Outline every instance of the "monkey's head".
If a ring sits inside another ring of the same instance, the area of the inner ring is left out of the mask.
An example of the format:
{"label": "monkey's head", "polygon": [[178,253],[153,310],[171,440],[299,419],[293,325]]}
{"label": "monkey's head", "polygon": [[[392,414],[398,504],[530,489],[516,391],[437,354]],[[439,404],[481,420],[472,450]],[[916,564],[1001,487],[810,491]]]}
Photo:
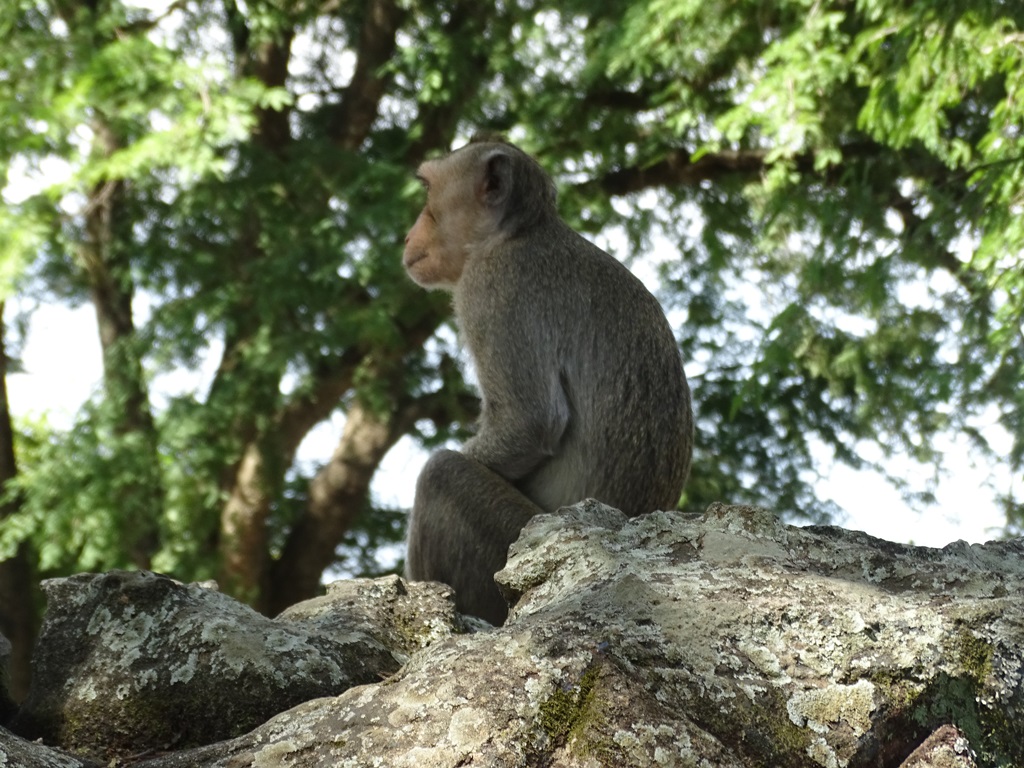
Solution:
{"label": "monkey's head", "polygon": [[467,261],[480,251],[493,248],[505,240],[521,236],[537,228],[548,218],[557,218],[555,206],[555,187],[549,176],[533,159],[514,146],[505,142],[472,140],[468,145],[442,158],[425,162],[418,169],[417,176],[426,190],[427,198],[424,208],[406,237],[403,264],[414,282],[426,288],[453,289],[459,280]]}

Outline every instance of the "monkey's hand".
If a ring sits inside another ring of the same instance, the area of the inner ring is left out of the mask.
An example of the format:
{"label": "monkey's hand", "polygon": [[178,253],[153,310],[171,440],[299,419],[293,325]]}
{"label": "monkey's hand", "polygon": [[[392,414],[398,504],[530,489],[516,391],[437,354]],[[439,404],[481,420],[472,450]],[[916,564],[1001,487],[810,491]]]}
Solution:
{"label": "monkey's hand", "polygon": [[[511,398],[488,398],[485,393],[478,433],[465,444],[463,452],[512,482],[522,479],[532,474],[551,458],[558,454],[570,420],[569,400],[558,379],[545,385],[526,386],[524,381]],[[528,388],[534,397],[524,397]]]}

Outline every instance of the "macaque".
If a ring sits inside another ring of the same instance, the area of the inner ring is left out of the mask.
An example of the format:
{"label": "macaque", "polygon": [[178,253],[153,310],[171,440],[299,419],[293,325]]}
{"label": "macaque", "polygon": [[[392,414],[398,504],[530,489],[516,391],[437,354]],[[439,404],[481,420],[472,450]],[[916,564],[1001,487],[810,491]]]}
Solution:
{"label": "macaque", "polygon": [[571,229],[557,214],[555,185],[538,163],[518,148],[504,141],[474,140],[460,150],[422,165],[417,174],[427,191],[426,204],[406,238],[403,263],[412,280],[425,288],[451,291],[458,330],[474,364],[483,400],[477,432],[460,451],[440,450],[429,459],[418,478],[409,529],[406,575],[411,580],[438,580],[454,587],[459,610],[500,625],[509,610],[492,578],[505,564],[509,547],[531,516],[593,497],[632,516],[676,507],[689,472],[693,437],[691,398],[677,345],[659,302],[625,266]]}

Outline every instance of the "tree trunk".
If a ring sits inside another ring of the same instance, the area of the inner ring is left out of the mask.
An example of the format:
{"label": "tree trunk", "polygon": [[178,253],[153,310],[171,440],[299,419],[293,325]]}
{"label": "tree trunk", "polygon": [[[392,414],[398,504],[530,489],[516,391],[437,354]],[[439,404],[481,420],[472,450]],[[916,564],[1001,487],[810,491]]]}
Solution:
{"label": "tree trunk", "polygon": [[[27,545],[22,544],[12,558],[0,562],[0,631],[11,643],[9,690],[15,700],[20,701],[27,694],[31,675],[30,660],[37,629],[37,618],[34,604],[38,598],[38,590]],[[12,426],[6,386],[7,361],[3,316],[4,305],[0,301],[0,490],[6,490],[7,483],[17,475]],[[9,500],[0,507],[0,520],[17,510],[16,500]]]}
{"label": "tree trunk", "polygon": [[[114,420],[113,431],[118,437],[137,436],[142,449],[141,456],[137,447],[125,448],[122,457],[132,461],[135,470],[114,503],[119,505],[131,521],[131,540],[125,543],[128,559],[138,568],[148,568],[159,543],[159,522],[163,505],[163,492],[158,459],[158,443],[132,317],[134,282],[131,277],[132,235],[133,216],[125,210],[126,184],[123,180],[109,179],[98,183],[90,190],[85,215],[85,234],[76,251],[78,261],[85,275],[96,314],[103,357],[105,396]],[[93,23],[90,33],[97,50],[110,41],[115,33],[100,23],[101,9],[93,2],[73,2],[57,5],[55,9],[67,25],[79,27],[84,23]],[[103,114],[101,106],[95,106],[90,126],[94,134],[93,154],[102,158],[109,157],[123,146],[122,140]]]}
{"label": "tree trunk", "polygon": [[[217,545],[219,557],[218,582],[226,593],[259,607],[266,582],[269,555],[266,522],[282,470],[273,478],[266,467],[280,464],[267,455],[267,428],[259,426],[258,413],[272,411],[279,394],[281,371],[271,371],[251,363],[251,346],[274,318],[264,318],[244,291],[240,303],[234,308],[231,319],[233,329],[226,339],[221,362],[210,391],[209,404],[220,399],[235,416],[227,427],[230,440],[242,448],[237,460],[225,467],[220,482],[227,500],[221,511]],[[268,87],[282,87],[286,82],[294,29],[281,27],[275,40],[254,40],[244,12],[233,0],[224,4],[234,52],[234,68],[237,78],[255,78]],[[253,267],[263,258],[259,214],[250,202],[250,216],[242,222],[234,252],[234,280],[246,287],[251,283]],[[291,142],[288,110],[260,107],[255,110],[256,122],[252,137],[253,144],[272,155],[282,158]],[[266,408],[245,407],[257,402]],[[211,435],[211,439],[221,439],[223,435]]]}
{"label": "tree trunk", "polygon": [[219,585],[225,593],[258,607],[264,584],[268,556],[266,522],[270,507],[271,495],[267,493],[265,486],[263,452],[255,442],[247,446],[234,478],[232,490],[221,514],[220,537],[221,564]]}
{"label": "tree trunk", "polygon": [[[131,234],[121,231],[119,222],[130,220],[122,211],[125,184],[119,181],[109,181],[96,186],[91,192],[86,220],[86,235],[78,250],[79,260],[87,278],[96,315],[103,357],[103,375],[105,395],[114,419],[113,430],[119,436],[138,435],[144,454],[134,458],[143,468],[123,486],[119,498],[111,501],[119,504],[133,521],[131,528],[132,539],[126,545],[128,557],[135,566],[145,569],[150,567],[152,557],[159,545],[158,524],[162,510],[163,495],[157,453],[157,437],[148,397],[132,314],[134,289],[127,252]],[[108,155],[116,151],[118,144],[115,136],[100,119],[94,123],[98,153]]]}

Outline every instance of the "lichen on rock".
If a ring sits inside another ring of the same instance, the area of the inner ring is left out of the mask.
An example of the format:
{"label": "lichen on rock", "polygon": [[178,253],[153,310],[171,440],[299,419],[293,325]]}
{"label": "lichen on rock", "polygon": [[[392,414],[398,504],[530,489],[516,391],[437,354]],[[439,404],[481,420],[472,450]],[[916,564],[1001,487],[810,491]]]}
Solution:
{"label": "lichen on rock", "polygon": [[[898,766],[913,755],[955,756],[957,766],[1010,766],[1024,753],[1024,540],[933,549],[900,545],[833,527],[791,528],[761,509],[715,505],[704,515],[663,511],[632,519],[591,500],[530,521],[496,579],[513,606],[505,627],[491,628],[457,617],[446,589],[408,585],[396,578],[334,586],[324,598],[297,606],[267,625],[245,618],[249,632],[258,626],[269,680],[287,680],[301,668],[315,669],[329,641],[365,651],[364,664],[383,648],[396,666],[379,665],[372,680],[348,673],[345,690],[320,694],[229,740],[142,760],[144,768],[272,766],[606,766]],[[76,590],[106,590],[107,599],[74,597],[66,602],[63,628],[134,636],[177,635],[179,625],[137,607],[130,591],[89,576]],[[118,680],[125,692],[170,690],[184,683],[183,651],[173,663],[142,666],[137,640],[122,647],[131,675],[117,679],[98,667],[78,666],[66,690],[51,680],[50,694],[63,698]],[[245,642],[219,645],[239,657],[214,664],[200,651],[191,678],[212,690],[217,669],[246,670]],[[195,635],[195,648],[232,635],[211,625]],[[67,730],[49,738],[67,747]]]}

